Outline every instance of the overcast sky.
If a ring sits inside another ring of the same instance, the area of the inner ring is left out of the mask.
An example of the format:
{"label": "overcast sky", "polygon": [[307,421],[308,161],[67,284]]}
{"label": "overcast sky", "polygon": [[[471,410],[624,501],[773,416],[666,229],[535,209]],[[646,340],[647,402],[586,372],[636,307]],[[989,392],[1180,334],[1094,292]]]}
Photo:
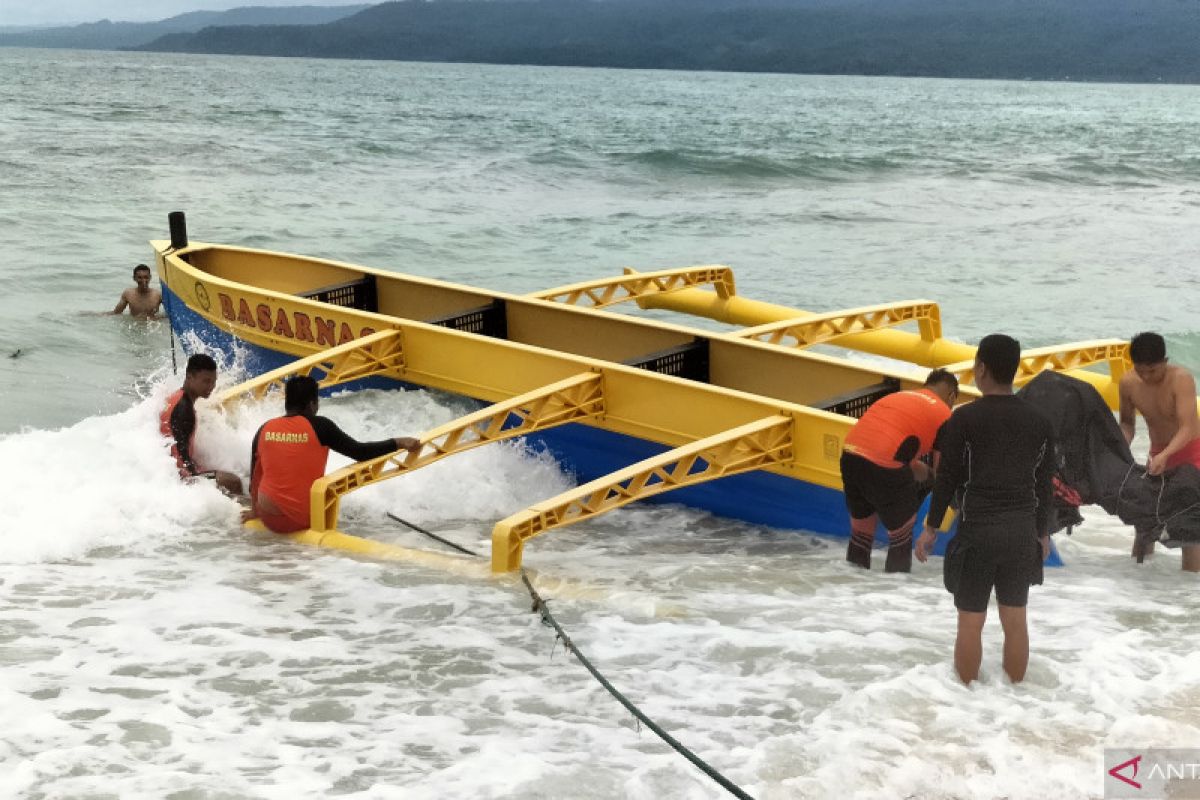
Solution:
{"label": "overcast sky", "polygon": [[236,0],[0,0],[0,25],[21,25],[68,24],[97,21],[105,18],[115,21],[153,21],[167,18],[184,12],[200,10],[226,10],[231,8],[249,6],[294,6],[303,5],[326,6],[364,4],[383,0],[244,0],[240,3]]}

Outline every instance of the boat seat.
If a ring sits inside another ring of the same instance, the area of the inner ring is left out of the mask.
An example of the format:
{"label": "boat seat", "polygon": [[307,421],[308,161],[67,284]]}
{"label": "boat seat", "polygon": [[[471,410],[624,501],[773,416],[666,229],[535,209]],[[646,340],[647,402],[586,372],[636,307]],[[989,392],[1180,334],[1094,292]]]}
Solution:
{"label": "boat seat", "polygon": [[508,335],[505,302],[497,298],[488,304],[432,319],[426,320],[426,322],[460,331],[506,340]]}
{"label": "boat seat", "polygon": [[376,280],[374,275],[366,275],[361,279],[327,286],[301,293],[298,296],[324,303],[371,312],[378,312]]}
{"label": "boat seat", "polygon": [[893,377],[886,377],[882,382],[874,384],[813,403],[812,406],[821,410],[856,418],[860,418],[872,404],[886,395],[899,391],[901,387],[900,380]]}
{"label": "boat seat", "polygon": [[622,361],[623,364],[655,372],[705,383],[710,383],[709,367],[710,363],[709,348],[709,339],[698,337],[691,342]]}

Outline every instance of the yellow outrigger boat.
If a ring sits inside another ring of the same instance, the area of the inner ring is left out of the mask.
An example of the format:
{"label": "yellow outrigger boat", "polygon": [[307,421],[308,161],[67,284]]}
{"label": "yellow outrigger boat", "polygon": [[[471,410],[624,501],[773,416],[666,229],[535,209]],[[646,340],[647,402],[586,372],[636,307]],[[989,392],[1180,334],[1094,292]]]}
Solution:
{"label": "yellow outrigger boat", "polygon": [[[349,492],[411,471],[466,449],[518,436],[548,449],[583,482],[578,488],[524,509],[494,525],[491,570],[504,573],[520,568],[525,543],[539,534],[597,516],[632,501],[662,497],[746,521],[839,536],[849,535],[838,463],[845,433],[871,402],[890,392],[920,386],[925,376],[812,352],[812,345],[829,344],[957,373],[965,402],[979,395],[971,385],[974,347],[943,339],[938,305],[926,299],[815,314],[738,297],[731,268],[720,265],[637,272],[520,296],[321,259],[188,240],[181,212],[171,214],[171,241],[152,241],[169,322],[176,333],[190,332],[209,349],[241,351],[248,369],[260,375],[222,395],[222,403],[265,392],[293,374],[314,374],[323,386],[425,386],[473,398],[484,404],[480,410],[423,434],[421,450],[353,464],[319,479],[312,488],[311,527],[299,539],[379,553],[383,547],[337,532],[340,498]],[[1096,386],[1112,407],[1116,403],[1118,379],[1130,366],[1127,341],[1105,339],[1026,351],[1017,380],[1022,384],[1044,369],[1063,370]],[[625,301],[744,326],[723,333],[611,313],[606,308]]]}

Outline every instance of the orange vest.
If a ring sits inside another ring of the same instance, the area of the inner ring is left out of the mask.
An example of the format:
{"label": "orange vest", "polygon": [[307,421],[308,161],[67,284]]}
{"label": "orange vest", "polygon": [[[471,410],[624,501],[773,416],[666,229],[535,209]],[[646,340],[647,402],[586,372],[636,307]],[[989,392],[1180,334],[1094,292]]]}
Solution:
{"label": "orange vest", "polygon": [[256,504],[259,493],[267,495],[287,517],[308,527],[310,519],[310,492],[313,482],[325,474],[329,448],[321,445],[316,433],[308,419],[301,415],[273,418],[263,425],[258,435],[254,473],[251,478],[251,498]]}
{"label": "orange vest", "polygon": [[[185,397],[182,387],[169,396],[166,407],[160,414],[160,433],[171,441],[170,453],[175,458],[181,477],[189,477],[190,473],[183,461],[171,427],[171,417],[177,405]],[[189,438],[188,450],[194,460],[194,448],[195,430],[193,429]]]}
{"label": "orange vest", "polygon": [[846,437],[844,449],[883,467],[896,468],[903,465],[895,456],[906,439],[917,437],[919,444],[914,458],[930,453],[937,433],[941,426],[951,416],[951,408],[929,389],[891,393],[875,402],[857,422]]}

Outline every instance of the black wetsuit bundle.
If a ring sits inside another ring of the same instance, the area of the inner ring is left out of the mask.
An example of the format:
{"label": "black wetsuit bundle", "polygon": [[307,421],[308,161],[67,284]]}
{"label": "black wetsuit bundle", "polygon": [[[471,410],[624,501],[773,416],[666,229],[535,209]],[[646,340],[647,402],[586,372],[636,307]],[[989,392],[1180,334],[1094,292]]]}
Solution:
{"label": "black wetsuit bundle", "polygon": [[1086,382],[1046,370],[1019,391],[1022,398],[1039,409],[1052,421],[1057,443],[1056,464],[1063,491],[1056,492],[1051,527],[1051,531],[1083,521],[1077,511],[1078,504],[1095,504],[1135,528],[1140,539],[1160,539],[1168,546],[1200,543],[1200,470],[1186,463],[1156,477],[1147,475],[1143,465],[1137,464],[1109,407],[1094,387]]}
{"label": "black wetsuit bundle", "polygon": [[937,448],[941,456],[927,520],[930,525],[939,526],[953,498],[960,512],[957,534],[948,546],[944,563],[946,588],[955,595],[956,605],[964,611],[985,612],[993,587],[1002,606],[1025,606],[1029,585],[1042,583],[1042,559],[1038,536],[1047,531],[1052,490],[1054,448],[1052,424],[1042,413],[1015,395],[988,395],[956,410],[939,432]]}

